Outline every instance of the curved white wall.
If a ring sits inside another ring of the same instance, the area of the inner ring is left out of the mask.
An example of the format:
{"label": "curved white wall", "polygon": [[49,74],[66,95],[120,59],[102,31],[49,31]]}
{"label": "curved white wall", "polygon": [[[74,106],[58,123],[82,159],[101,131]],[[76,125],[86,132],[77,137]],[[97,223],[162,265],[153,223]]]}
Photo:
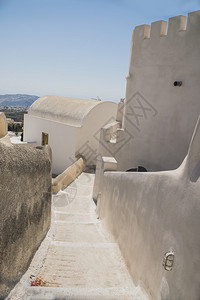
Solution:
{"label": "curved white wall", "polygon": [[[190,299],[195,300],[199,300],[200,296],[200,234],[199,234],[200,222],[200,122],[199,122],[190,147],[189,153],[181,166],[177,170],[160,172],[138,173],[112,172],[105,172],[102,179],[101,190],[101,196],[98,200],[98,214],[104,221],[109,230],[113,233],[119,245],[128,266],[133,279],[136,285],[139,283],[143,286],[149,295],[150,299],[157,300],[171,300],[177,299],[186,300]],[[164,254],[172,249],[175,253],[174,264],[171,271],[166,271],[162,265]]]}
{"label": "curved white wall", "polygon": [[98,153],[99,142],[100,136],[100,132],[101,128],[107,124],[112,122],[116,119],[117,109],[117,104],[112,102],[104,102],[102,101],[99,105],[95,106],[87,115],[84,120],[83,125],[79,130],[77,139],[76,148],[76,153],[83,155],[87,161],[87,165],[96,165],[96,161]]}

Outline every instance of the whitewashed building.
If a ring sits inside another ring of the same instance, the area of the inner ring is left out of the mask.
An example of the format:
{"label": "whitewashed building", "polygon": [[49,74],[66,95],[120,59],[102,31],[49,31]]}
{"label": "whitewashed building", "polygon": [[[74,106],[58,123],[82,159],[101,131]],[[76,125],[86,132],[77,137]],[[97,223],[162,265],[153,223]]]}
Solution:
{"label": "whitewashed building", "polygon": [[[127,78],[126,97],[121,109],[123,117],[121,122],[117,121],[102,128],[101,141],[101,156],[98,160],[93,196],[97,203],[97,213],[118,243],[134,282],[142,285],[147,294],[149,299],[179,299],[183,300],[194,299],[200,299],[200,236],[199,232],[200,224],[200,75],[200,10],[189,13],[187,17],[181,15],[170,18],[168,23],[162,20],[154,22],[150,25],[136,26],[132,35],[130,62]],[[116,135],[116,140],[113,144],[112,134]],[[145,168],[149,172],[141,172],[141,167]],[[110,133],[110,143],[107,141]]]}
{"label": "whitewashed building", "polygon": [[100,128],[111,122],[116,118],[117,108],[117,104],[109,101],[90,100],[74,98],[70,98],[57,96],[45,96],[36,100],[29,109],[28,113],[24,117],[24,142],[35,142],[39,145],[46,144],[48,143],[51,147],[52,151],[53,167],[53,173],[58,174],[65,170],[70,165],[71,165],[78,155],[81,155],[85,157],[87,161],[87,165],[95,165],[96,163],[98,144],[99,144]]}

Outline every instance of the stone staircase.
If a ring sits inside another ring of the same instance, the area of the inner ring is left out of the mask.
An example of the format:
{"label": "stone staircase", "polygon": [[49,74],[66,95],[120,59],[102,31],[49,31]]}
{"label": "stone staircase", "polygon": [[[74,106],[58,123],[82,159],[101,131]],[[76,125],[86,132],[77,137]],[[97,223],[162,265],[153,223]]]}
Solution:
{"label": "stone staircase", "polygon": [[[26,275],[11,293],[8,298],[14,300],[18,299],[37,300],[42,300],[87,299],[147,299],[139,287],[135,287],[125,265],[117,244],[111,236],[106,232],[97,216],[95,212],[96,207],[92,199],[92,193],[94,178],[93,174],[82,173],[68,188],[53,197],[51,236],[45,239],[49,239],[48,246],[45,253],[39,249],[43,256],[40,266],[34,271],[34,259]],[[47,285],[43,287],[37,286],[31,286],[29,276],[33,272],[37,272],[37,274]]]}

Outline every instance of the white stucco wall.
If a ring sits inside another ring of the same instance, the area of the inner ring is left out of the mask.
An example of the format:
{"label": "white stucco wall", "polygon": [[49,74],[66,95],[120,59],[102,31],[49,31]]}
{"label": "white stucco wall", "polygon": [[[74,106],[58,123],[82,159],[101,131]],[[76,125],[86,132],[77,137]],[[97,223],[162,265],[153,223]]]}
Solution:
{"label": "white stucco wall", "polygon": [[[199,32],[200,24],[200,11],[188,14],[187,29],[185,16],[178,16],[169,20],[168,31],[166,36],[167,23],[163,21],[152,23],[151,28],[147,25],[139,26],[135,28],[132,40],[130,66],[127,78],[126,102],[122,129],[118,129],[119,138],[116,143],[116,147],[123,143],[113,162],[113,169],[124,170],[141,165],[154,172],[140,173],[112,172],[106,171],[105,164],[106,160],[112,161],[110,157],[102,157],[98,165],[93,195],[97,202],[99,216],[117,240],[135,283],[143,286],[149,295],[150,299],[156,300],[189,299],[200,300],[200,261],[199,256],[200,246],[199,223],[200,203],[200,124],[198,123],[192,142],[190,142],[194,128],[200,112],[200,103],[199,99],[200,89],[200,36]],[[163,268],[162,263],[165,253],[172,250],[176,253],[172,271],[167,271]],[[109,143],[102,132],[100,145]],[[182,87],[173,86],[174,81],[182,81]],[[110,142],[110,149],[114,148]]]}
{"label": "white stucco wall", "polygon": [[[195,300],[199,300],[200,296],[200,236],[199,232],[200,224],[200,140],[200,123],[198,123],[189,151],[188,155],[182,164],[178,169],[171,171],[140,173],[110,172],[105,172],[102,179],[101,190],[101,197],[98,198],[98,213],[108,228],[114,235],[119,244],[120,248],[128,266],[134,282],[143,286],[149,295],[150,299],[157,300],[173,300],[177,299],[186,300],[190,299]],[[174,263],[172,271],[166,271],[162,265],[163,258],[165,253],[172,250],[175,254]]]}
{"label": "white stucco wall", "polygon": [[28,114],[24,116],[24,142],[35,142],[41,146],[43,132],[48,134],[48,142],[52,149],[52,165],[53,173],[58,174],[62,172],[74,162],[80,154],[86,159],[88,165],[95,165],[98,153],[100,130],[106,124],[115,120],[117,112],[117,103],[106,101],[99,101],[82,99],[51,96],[45,96],[36,100],[29,109]]}
{"label": "white stucco wall", "polygon": [[76,153],[83,155],[87,161],[87,165],[96,165],[97,158],[99,150],[98,151],[99,146],[100,132],[102,127],[109,123],[113,122],[116,118],[117,110],[117,104],[113,102],[104,102],[102,101],[99,105],[94,107],[87,115],[87,116],[84,120],[83,124],[78,133],[76,147]]}
{"label": "white stucco wall", "polygon": [[[123,149],[118,164],[119,169],[124,170],[141,165],[145,167],[150,171],[174,169],[178,167],[186,155],[193,129],[197,120],[200,110],[200,44],[200,36],[199,32],[200,24],[200,11],[188,14],[188,19],[184,16],[178,16],[169,19],[167,31],[167,22],[163,21],[153,22],[151,26],[147,25],[137,26],[133,33],[131,48],[130,63],[127,79],[125,116],[124,117],[124,127],[132,137],[130,142]],[[182,81],[182,87],[176,87],[173,85],[174,81]]]}
{"label": "white stucco wall", "polygon": [[77,135],[78,127],[72,126],[46,119],[26,114],[24,117],[24,141],[29,142],[35,142],[40,146],[42,142],[42,132],[48,133],[48,143],[52,150],[52,173],[59,174],[65,170],[75,159],[75,147]]}

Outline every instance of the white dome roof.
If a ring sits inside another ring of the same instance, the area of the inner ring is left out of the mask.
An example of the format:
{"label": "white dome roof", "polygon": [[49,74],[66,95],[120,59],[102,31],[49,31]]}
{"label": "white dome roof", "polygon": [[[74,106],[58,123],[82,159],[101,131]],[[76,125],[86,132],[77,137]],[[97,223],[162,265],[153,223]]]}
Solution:
{"label": "white dome roof", "polygon": [[106,103],[107,102],[96,100],[91,100],[75,98],[71,98],[51,95],[49,95],[42,97],[38,98],[30,107],[27,114],[47,119],[52,120],[70,125],[78,127],[81,127],[84,119],[91,110],[95,107],[100,104]]}

